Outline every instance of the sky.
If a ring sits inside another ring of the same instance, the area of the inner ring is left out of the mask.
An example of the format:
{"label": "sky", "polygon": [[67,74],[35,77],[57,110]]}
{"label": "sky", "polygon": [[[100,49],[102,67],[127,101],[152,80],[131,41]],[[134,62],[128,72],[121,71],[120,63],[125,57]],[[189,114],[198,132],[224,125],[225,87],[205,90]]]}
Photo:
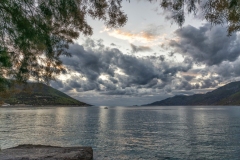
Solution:
{"label": "sky", "polygon": [[199,17],[195,17],[191,15],[187,16],[186,21],[181,28],[169,19],[169,15],[160,8],[157,2],[150,3],[144,0],[130,1],[123,1],[123,10],[128,16],[128,21],[126,25],[120,28],[110,29],[105,26],[103,22],[89,18],[88,22],[93,28],[93,35],[87,37],[82,35],[68,48],[73,57],[60,57],[67,69],[67,73],[59,76],[56,81],[51,82],[51,86],[79,100],[93,105],[116,106],[126,106],[147,104],[177,95],[190,95],[200,93],[205,93],[233,81],[238,81],[240,78],[240,42],[238,33],[233,33],[232,36],[227,36],[227,29],[225,25],[213,26]]}

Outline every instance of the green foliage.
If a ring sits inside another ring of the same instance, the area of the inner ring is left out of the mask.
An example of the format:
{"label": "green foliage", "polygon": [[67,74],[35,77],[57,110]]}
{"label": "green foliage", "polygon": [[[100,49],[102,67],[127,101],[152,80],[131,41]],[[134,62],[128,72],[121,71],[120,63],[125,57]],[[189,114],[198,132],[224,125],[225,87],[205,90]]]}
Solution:
{"label": "green foliage", "polygon": [[0,78],[15,79],[18,81],[25,82],[31,78],[47,83],[64,70],[61,60],[59,58],[60,55],[71,56],[66,50],[69,44],[74,42],[72,40],[78,38],[81,32],[84,35],[92,35],[92,28],[88,24],[86,18],[90,17],[104,21],[108,27],[118,27],[122,26],[126,23],[127,19],[126,15],[121,10],[121,0],[107,1],[109,0],[10,0],[1,0],[0,3]]}
{"label": "green foliage", "polygon": [[239,107],[240,103],[240,91],[232,95],[221,100],[218,104],[221,105],[238,105]]}
{"label": "green foliage", "polygon": [[89,105],[87,104],[79,101],[51,87],[44,84],[38,83],[28,83],[24,84],[19,84],[14,86],[14,87],[16,91],[10,96],[4,99],[4,102],[14,105],[22,104],[38,106],[41,105],[79,105],[77,106]]}
{"label": "green foliage", "polygon": [[231,33],[235,32],[240,30],[240,1],[236,0],[209,0],[205,1],[197,0],[160,0],[160,6],[170,12],[172,16],[172,19],[180,26],[182,26],[185,21],[185,13],[197,15],[197,13],[199,13],[203,14],[203,18],[207,20],[209,22],[214,25],[217,25],[226,23],[228,26],[228,34],[231,35]]}

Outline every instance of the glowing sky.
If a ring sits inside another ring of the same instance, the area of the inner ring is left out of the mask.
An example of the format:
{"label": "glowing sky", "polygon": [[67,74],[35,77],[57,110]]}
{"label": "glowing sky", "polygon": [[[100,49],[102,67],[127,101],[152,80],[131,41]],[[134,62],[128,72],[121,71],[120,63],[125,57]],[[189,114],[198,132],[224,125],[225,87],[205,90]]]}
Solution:
{"label": "glowing sky", "polygon": [[179,94],[190,95],[196,93],[204,93],[229,82],[238,80],[240,73],[240,46],[239,36],[236,32],[230,37],[227,36],[227,31],[225,26],[212,26],[199,18],[188,16],[184,26],[180,28],[169,20],[166,13],[158,7],[158,3],[151,3],[143,1],[123,1],[123,9],[128,16],[128,22],[124,27],[111,29],[105,27],[103,22],[90,19],[88,21],[93,28],[94,35],[87,37],[81,36],[69,50],[74,55],[70,58],[62,57],[63,63],[68,67],[68,73],[59,77],[57,81],[51,83],[52,86],[81,101],[95,105],[135,105],[146,104]]}

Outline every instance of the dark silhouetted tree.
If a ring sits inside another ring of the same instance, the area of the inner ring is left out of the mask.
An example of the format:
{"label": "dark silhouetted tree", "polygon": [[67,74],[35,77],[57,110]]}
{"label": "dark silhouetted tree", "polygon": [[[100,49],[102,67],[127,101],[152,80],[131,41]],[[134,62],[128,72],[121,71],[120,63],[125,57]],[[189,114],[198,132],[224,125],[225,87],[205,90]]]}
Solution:
{"label": "dark silhouetted tree", "polygon": [[74,42],[72,40],[78,38],[80,34],[87,35],[92,35],[92,29],[87,22],[87,17],[104,21],[107,27],[121,27],[126,23],[127,17],[121,9],[121,0],[115,0],[111,1],[107,0],[1,0],[0,3],[0,84],[0,89],[3,90],[6,86],[7,79],[13,79],[21,82],[25,82],[30,79],[34,79],[39,81],[48,83],[51,80],[58,74],[65,70],[59,57],[62,55],[71,56],[66,50],[69,44]]}
{"label": "dark silhouetted tree", "polygon": [[[236,0],[160,0],[160,6],[171,13],[171,18],[180,26],[182,26],[185,21],[185,15],[188,14],[201,15],[201,17],[209,22],[213,25],[217,25],[226,24],[228,25],[228,34],[231,35],[231,33],[236,32],[240,30],[240,1]],[[151,0],[149,1],[153,1],[155,0]]]}

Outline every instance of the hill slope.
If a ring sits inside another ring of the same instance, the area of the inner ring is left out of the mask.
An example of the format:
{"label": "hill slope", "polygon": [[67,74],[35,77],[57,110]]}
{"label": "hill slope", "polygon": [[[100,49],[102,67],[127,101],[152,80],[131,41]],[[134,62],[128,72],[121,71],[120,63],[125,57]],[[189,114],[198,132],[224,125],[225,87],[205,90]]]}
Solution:
{"label": "hill slope", "polygon": [[84,106],[88,106],[90,105],[85,103],[77,100],[51,87],[44,84],[38,83],[29,83],[25,85],[20,85],[16,87],[17,89],[16,93],[12,93],[14,94],[9,98],[5,100],[5,102],[13,105],[16,104],[35,105],[73,105]]}
{"label": "hill slope", "polygon": [[154,106],[168,106],[173,105],[171,106],[178,105],[240,105],[240,82],[233,82],[205,94],[197,94],[190,96],[180,95],[165,99],[166,100],[159,101],[149,104],[145,105]]}

